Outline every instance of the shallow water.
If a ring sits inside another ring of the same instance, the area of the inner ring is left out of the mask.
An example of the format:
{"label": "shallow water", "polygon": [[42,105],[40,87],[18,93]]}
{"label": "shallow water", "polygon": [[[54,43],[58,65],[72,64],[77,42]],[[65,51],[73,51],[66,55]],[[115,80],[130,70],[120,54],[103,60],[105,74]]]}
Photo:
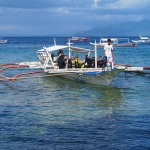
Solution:
{"label": "shallow water", "polygon": [[[56,77],[35,78],[18,80],[16,82],[4,81],[0,81],[0,134],[0,149],[66,149],[150,149],[150,100],[149,96],[150,86],[150,74],[143,74],[131,73],[126,74],[123,72],[117,76],[109,87],[98,86],[92,85],[75,83],[62,78]],[[9,42],[5,44],[0,45],[0,63],[10,63],[28,61],[38,61],[38,58],[36,54],[36,48],[39,49],[45,46],[53,45],[53,38],[9,38]],[[150,66],[149,53],[150,55],[150,45],[138,45],[137,47],[129,48],[115,48],[115,59],[116,63],[127,63],[133,66]],[[20,72],[30,71],[27,69],[23,70],[11,69],[3,73],[11,76]],[[82,46],[88,48],[92,48],[87,41],[73,44],[76,46]],[[64,44],[67,42],[66,37],[57,37],[57,43]],[[103,55],[103,49],[98,50],[99,55]],[[90,39],[92,43],[96,37],[92,37]]]}

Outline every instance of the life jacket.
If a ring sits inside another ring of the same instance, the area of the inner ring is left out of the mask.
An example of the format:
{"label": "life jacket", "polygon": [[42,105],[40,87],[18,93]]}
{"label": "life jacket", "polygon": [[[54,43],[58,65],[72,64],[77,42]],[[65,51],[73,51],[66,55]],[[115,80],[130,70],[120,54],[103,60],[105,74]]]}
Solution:
{"label": "life jacket", "polygon": [[72,69],[73,68],[75,68],[75,60],[71,60]]}
{"label": "life jacket", "polygon": [[69,59],[68,62],[68,68],[75,68],[75,60],[73,59]]}
{"label": "life jacket", "polygon": [[82,65],[81,63],[81,68],[85,68],[84,62]]}
{"label": "life jacket", "polygon": [[79,58],[75,58],[75,62],[76,68],[81,68],[82,62]]}

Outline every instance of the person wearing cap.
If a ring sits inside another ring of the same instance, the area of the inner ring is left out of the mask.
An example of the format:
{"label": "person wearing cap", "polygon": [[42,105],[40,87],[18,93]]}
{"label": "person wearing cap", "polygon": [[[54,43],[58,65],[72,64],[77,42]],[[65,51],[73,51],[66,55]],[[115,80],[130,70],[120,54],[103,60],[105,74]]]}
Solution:
{"label": "person wearing cap", "polygon": [[107,58],[107,62],[109,62],[112,68],[112,64],[114,60],[114,56],[113,47],[111,44],[111,39],[108,39],[107,42],[108,42],[104,47],[104,56],[108,57]]}

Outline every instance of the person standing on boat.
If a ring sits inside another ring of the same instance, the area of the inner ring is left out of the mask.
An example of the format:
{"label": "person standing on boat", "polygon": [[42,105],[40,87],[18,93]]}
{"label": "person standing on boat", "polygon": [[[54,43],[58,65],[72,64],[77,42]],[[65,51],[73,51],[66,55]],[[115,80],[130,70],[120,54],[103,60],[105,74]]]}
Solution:
{"label": "person standing on boat", "polygon": [[111,39],[108,39],[107,42],[108,42],[104,47],[104,56],[108,57],[107,58],[107,63],[110,63],[112,69],[113,65],[114,57],[113,46],[111,44]]}

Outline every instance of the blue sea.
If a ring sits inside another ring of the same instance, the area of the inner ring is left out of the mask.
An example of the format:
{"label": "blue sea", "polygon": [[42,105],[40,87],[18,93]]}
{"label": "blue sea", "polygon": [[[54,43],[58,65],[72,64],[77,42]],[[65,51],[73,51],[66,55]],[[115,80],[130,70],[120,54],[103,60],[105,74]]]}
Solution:
{"label": "blue sea", "polygon": [[[64,150],[62,149],[76,150],[146,150],[150,149],[150,74],[128,73],[123,72],[118,74],[109,87],[76,83],[62,78],[56,77],[35,78],[21,79],[14,82],[8,81],[0,81],[0,150]],[[5,37],[9,41],[4,44],[0,44],[0,64],[22,62],[27,62],[39,61],[39,60],[35,50],[54,45],[53,38],[56,38],[57,44],[67,44],[67,37]],[[115,60],[115,64],[128,64],[132,66],[140,66],[138,67],[150,66],[150,45],[138,45],[135,47],[130,47],[114,48]],[[32,71],[36,71],[39,69],[10,69],[0,73],[2,74],[11,77],[17,74]],[[78,46],[91,49],[95,49],[89,42],[99,41],[101,37],[88,37],[91,39],[86,42],[74,42],[73,46]],[[103,55],[103,49],[98,47],[98,55]],[[130,41],[137,38],[135,37],[129,37]]]}

